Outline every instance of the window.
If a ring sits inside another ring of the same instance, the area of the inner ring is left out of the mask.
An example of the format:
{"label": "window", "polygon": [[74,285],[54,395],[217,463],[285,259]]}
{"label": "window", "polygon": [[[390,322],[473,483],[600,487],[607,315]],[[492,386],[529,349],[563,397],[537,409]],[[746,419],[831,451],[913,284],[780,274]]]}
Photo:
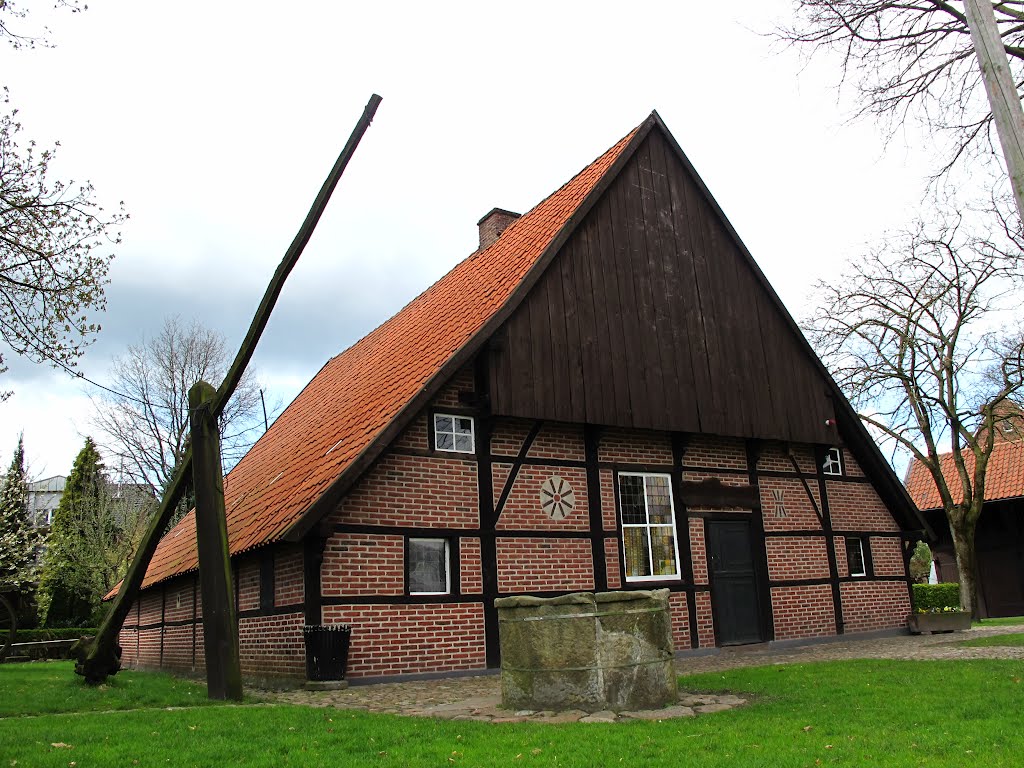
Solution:
{"label": "window", "polygon": [[843,474],[842,467],[842,453],[840,448],[833,447],[828,449],[825,455],[822,466],[822,470],[824,474],[829,475],[839,476]]}
{"label": "window", "polygon": [[473,453],[475,449],[474,444],[474,422],[472,417],[460,416],[439,413],[434,415],[434,447],[438,450],[466,453]]}
{"label": "window", "polygon": [[863,547],[863,540],[860,538],[848,537],[845,540],[849,576],[866,576],[865,561]]}
{"label": "window", "polygon": [[679,562],[670,479],[669,475],[632,473],[621,473],[618,477],[626,581],[659,580],[679,577]]}
{"label": "window", "polygon": [[409,594],[436,595],[450,593],[449,542],[444,539],[409,538],[408,543],[407,566],[407,580]]}

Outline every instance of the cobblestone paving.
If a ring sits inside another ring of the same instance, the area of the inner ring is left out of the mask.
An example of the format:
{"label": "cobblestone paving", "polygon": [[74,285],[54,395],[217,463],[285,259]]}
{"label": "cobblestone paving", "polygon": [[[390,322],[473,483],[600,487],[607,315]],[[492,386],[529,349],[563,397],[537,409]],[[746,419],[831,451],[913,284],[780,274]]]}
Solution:
{"label": "cobblestone paving", "polygon": [[[619,722],[634,719],[666,719],[722,711],[746,704],[745,699],[731,695],[693,694],[682,689],[678,704],[663,709],[625,713],[601,712],[590,714],[579,711],[552,712],[514,711],[500,709],[500,679],[497,674],[435,680],[355,686],[341,691],[253,691],[257,695],[270,701],[403,715],[497,722],[537,721],[542,722]],[[899,636],[811,643],[794,647],[748,646],[722,650],[713,654],[676,659],[676,669],[681,674],[693,674],[750,666],[868,658],[905,659],[970,659],[977,658],[1024,659],[1024,647],[988,647],[964,648],[959,645],[964,640],[996,634],[1024,632],[1024,625],[977,628],[954,634]]]}

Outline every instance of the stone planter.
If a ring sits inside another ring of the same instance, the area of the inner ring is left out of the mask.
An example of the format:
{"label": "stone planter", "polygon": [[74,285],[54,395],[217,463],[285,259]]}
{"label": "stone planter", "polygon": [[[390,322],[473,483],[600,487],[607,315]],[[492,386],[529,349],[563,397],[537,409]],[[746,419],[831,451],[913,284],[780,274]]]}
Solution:
{"label": "stone planter", "polygon": [[971,615],[965,612],[953,612],[949,613],[921,614],[911,614],[908,619],[908,627],[911,634],[936,633],[968,630],[971,625]]}
{"label": "stone planter", "polygon": [[497,599],[502,670],[502,705],[510,709],[612,711],[660,708],[677,700],[668,598],[668,590],[601,593],[577,593],[549,599],[524,596]]}

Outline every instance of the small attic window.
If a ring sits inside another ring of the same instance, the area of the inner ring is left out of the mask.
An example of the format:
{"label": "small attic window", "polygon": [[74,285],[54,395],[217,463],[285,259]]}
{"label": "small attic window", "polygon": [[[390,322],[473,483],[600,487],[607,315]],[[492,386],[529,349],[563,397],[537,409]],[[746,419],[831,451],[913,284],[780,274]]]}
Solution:
{"label": "small attic window", "polygon": [[824,456],[822,467],[823,473],[827,475],[840,476],[843,474],[842,463],[842,453],[840,448],[833,447],[828,449]]}
{"label": "small attic window", "polygon": [[436,450],[464,453],[474,453],[475,449],[474,436],[474,421],[472,417],[438,413],[434,415],[434,446]]}

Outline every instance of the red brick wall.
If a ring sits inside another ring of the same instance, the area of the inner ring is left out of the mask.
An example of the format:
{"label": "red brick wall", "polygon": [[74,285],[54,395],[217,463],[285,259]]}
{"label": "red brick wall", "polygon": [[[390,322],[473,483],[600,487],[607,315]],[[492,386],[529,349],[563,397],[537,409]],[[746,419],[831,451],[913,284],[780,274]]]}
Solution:
{"label": "red brick wall", "polygon": [[694,583],[700,585],[705,585],[709,583],[704,528],[704,521],[699,518],[689,519],[689,529],[690,549],[693,569]]}
{"label": "red brick wall", "polygon": [[896,538],[871,537],[869,540],[873,569],[876,576],[894,576],[901,577],[905,576],[905,569],[900,540]]}
{"label": "red brick wall", "polygon": [[836,480],[827,480],[826,485],[833,530],[859,530],[898,531],[899,528],[871,485],[864,483],[843,482]]}
{"label": "red brick wall", "polygon": [[575,539],[527,538],[503,538],[497,540],[498,560],[498,587],[500,592],[510,594],[538,591],[581,591],[594,589],[592,553],[589,540]]}
{"label": "red brick wall", "polygon": [[238,611],[244,611],[260,608],[260,562],[258,557],[247,557],[241,561],[236,571],[238,598]]}
{"label": "red brick wall", "polygon": [[359,677],[479,669],[485,666],[483,607],[478,603],[443,603],[414,605],[357,605],[324,607],[324,622],[328,624],[350,624],[353,628],[348,669],[349,677]]}
{"label": "red brick wall", "polygon": [[432,527],[477,527],[479,520],[476,463],[467,459],[389,454],[376,463],[365,478],[348,494],[332,518],[332,522],[351,524]]}
{"label": "red brick wall", "polygon": [[527,454],[528,458],[540,458],[585,461],[585,455],[583,427],[575,425],[568,425],[546,424],[537,435]]}
{"label": "red brick wall", "polygon": [[619,554],[619,542],[618,538],[604,538],[604,544],[606,564],[607,583],[609,589],[618,589],[623,586],[621,576]]}
{"label": "red brick wall", "polygon": [[672,466],[672,452],[670,438],[666,433],[629,431],[613,429],[608,429],[602,436],[599,449],[599,461],[619,463]]}
{"label": "red brick wall", "polygon": [[699,647],[715,647],[715,640],[711,596],[709,592],[700,591],[695,593],[695,599]]}
{"label": "red brick wall", "polygon": [[[808,485],[812,496],[808,496],[807,489],[798,478],[759,477],[759,493],[763,514],[764,527],[766,531],[807,530],[821,530],[821,522],[815,510],[815,504],[820,512],[822,508],[816,481],[809,481]],[[773,490],[780,490],[783,495],[784,516],[778,516]]]}
{"label": "red brick wall", "polygon": [[832,635],[836,634],[834,610],[831,587],[827,584],[787,587],[772,587],[771,598],[776,640]]}
{"label": "red brick wall", "polygon": [[676,592],[669,595],[670,613],[672,628],[672,638],[674,650],[678,651],[690,648],[689,618],[686,593]]}
{"label": "red brick wall", "polygon": [[243,618],[239,619],[239,638],[241,669],[244,676],[259,678],[305,678],[305,650],[302,629],[304,622],[304,613],[298,613]]}
{"label": "red brick wall", "polygon": [[304,600],[303,552],[299,546],[285,547],[276,547],[274,551],[275,563],[275,607],[283,607],[302,604]]}
{"label": "red brick wall", "polygon": [[[566,530],[589,531],[589,512],[585,470],[580,468],[539,466],[524,464],[517,475],[497,524],[498,530]],[[541,487],[551,477],[561,477],[573,491],[575,499],[574,510],[562,519],[550,519],[541,505]]]}
{"label": "red brick wall", "polygon": [[830,572],[826,545],[824,537],[790,537],[772,537],[765,539],[769,576],[772,581],[829,578]]}
{"label": "red brick wall", "polygon": [[905,626],[910,609],[908,586],[905,581],[851,581],[840,584],[845,630],[851,632],[887,629]]}
{"label": "red brick wall", "polygon": [[[690,467],[703,467],[711,469],[725,469],[746,470],[747,466],[745,446],[742,440],[733,438],[725,438],[703,435],[692,437],[685,449],[683,456],[683,465]],[[743,477],[741,481],[745,484],[747,478]]]}
{"label": "red brick wall", "polygon": [[463,594],[481,594],[483,589],[482,582],[481,544],[479,538],[471,537],[464,537],[459,539],[460,557],[460,572],[461,590]]}
{"label": "red brick wall", "polygon": [[405,552],[405,538],[400,535],[388,535],[340,533],[332,535],[325,548],[321,568],[321,592],[324,597],[332,597],[362,595],[402,595],[405,590],[404,575]]}

